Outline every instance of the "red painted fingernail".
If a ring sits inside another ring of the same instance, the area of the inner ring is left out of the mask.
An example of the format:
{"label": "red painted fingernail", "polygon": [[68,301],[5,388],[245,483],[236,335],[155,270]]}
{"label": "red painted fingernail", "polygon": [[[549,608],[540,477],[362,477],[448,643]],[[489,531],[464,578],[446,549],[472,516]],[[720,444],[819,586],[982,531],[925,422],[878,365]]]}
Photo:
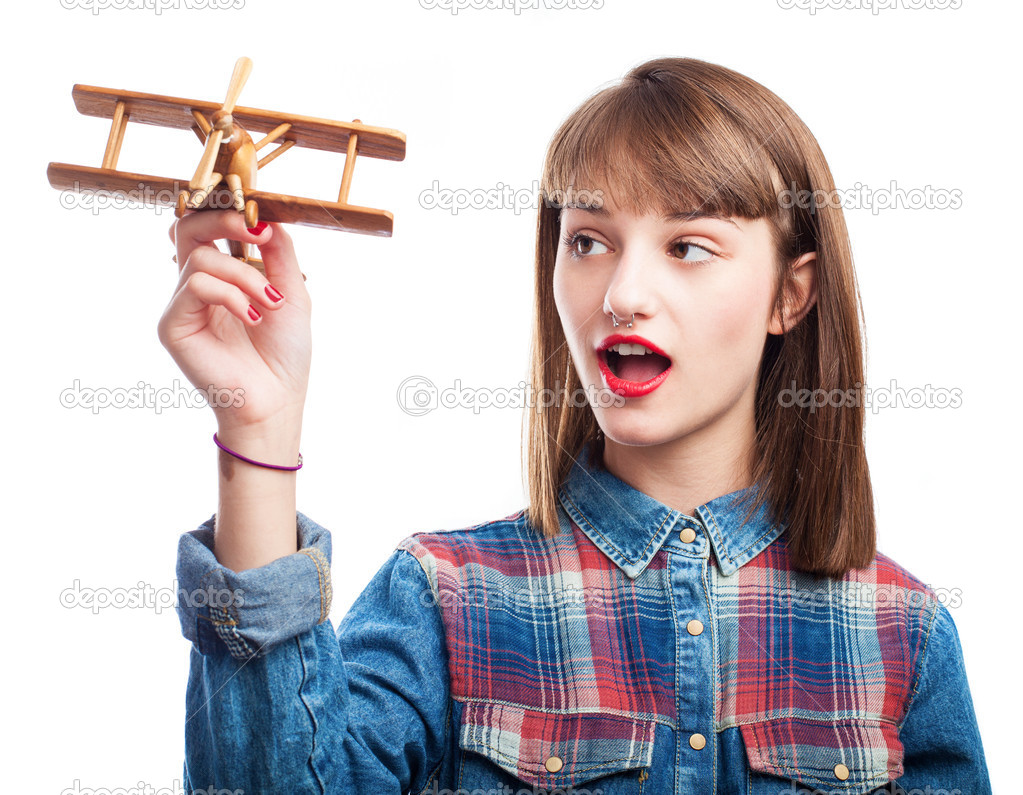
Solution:
{"label": "red painted fingernail", "polygon": [[250,304],[248,310],[248,315],[254,322],[259,320],[261,316],[259,312]]}
{"label": "red painted fingernail", "polygon": [[268,223],[264,221],[259,221],[255,227],[246,229],[253,235],[259,235],[268,225]]}
{"label": "red painted fingernail", "polygon": [[283,299],[283,295],[271,284],[267,284],[265,288],[265,292],[272,301],[277,302]]}

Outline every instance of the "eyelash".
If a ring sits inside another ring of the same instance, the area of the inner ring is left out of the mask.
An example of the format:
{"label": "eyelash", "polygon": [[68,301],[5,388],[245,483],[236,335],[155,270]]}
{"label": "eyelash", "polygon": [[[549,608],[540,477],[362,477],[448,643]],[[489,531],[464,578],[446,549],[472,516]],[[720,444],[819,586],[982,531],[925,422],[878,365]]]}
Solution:
{"label": "eyelash", "polygon": [[[601,242],[590,236],[580,233],[575,233],[562,238],[563,244],[567,247],[569,256],[576,260],[579,260],[590,256],[581,254],[576,251],[576,246],[580,240],[589,240],[593,242]],[[684,245],[698,249],[709,255],[711,259],[719,257],[718,253],[703,245],[699,245],[684,239],[679,239],[671,243],[671,248],[674,249],[680,245]],[[688,261],[694,266],[707,264],[710,259],[700,261]],[[680,256],[676,258],[685,261]]]}

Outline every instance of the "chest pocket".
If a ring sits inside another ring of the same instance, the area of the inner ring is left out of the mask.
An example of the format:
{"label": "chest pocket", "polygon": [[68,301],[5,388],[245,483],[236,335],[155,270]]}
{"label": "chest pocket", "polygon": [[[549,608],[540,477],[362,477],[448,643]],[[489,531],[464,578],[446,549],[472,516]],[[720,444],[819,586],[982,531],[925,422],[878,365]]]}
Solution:
{"label": "chest pocket", "polygon": [[490,701],[465,702],[459,739],[462,756],[458,780],[458,789],[503,792],[506,785],[514,793],[524,782],[534,788],[553,789],[566,793],[612,795],[643,795],[651,764],[656,723],[653,719],[588,712],[543,712],[516,705]]}
{"label": "chest pocket", "polygon": [[788,788],[784,792],[799,795],[821,792],[849,795],[874,792],[902,774],[903,749],[894,724],[887,721],[867,719],[847,719],[835,721],[818,721],[795,718],[777,718],[740,726],[750,768],[748,792],[752,795],[778,795],[779,778],[800,784],[801,788]]}

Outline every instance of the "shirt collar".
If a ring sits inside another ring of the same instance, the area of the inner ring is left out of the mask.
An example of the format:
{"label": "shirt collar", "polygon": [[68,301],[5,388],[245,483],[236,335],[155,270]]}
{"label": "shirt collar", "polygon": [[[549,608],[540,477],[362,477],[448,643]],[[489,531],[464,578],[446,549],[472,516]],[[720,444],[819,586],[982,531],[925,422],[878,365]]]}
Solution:
{"label": "shirt collar", "polygon": [[745,525],[743,520],[747,507],[738,503],[742,497],[756,488],[758,484],[712,499],[695,509],[696,517],[687,516],[632,487],[609,472],[600,461],[590,462],[590,443],[582,448],[559,492],[559,499],[565,511],[583,533],[632,579],[643,571],[677,525],[702,526],[710,541],[718,567],[723,575],[728,576],[761,552],[783,532],[784,525],[771,522],[769,504],[763,503]]}

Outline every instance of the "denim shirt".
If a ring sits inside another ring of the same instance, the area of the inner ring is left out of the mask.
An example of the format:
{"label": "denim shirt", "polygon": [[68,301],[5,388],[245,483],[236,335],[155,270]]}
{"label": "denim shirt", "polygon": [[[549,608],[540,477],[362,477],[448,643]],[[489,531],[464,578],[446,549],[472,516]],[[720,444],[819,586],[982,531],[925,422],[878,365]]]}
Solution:
{"label": "denim shirt", "polygon": [[212,552],[214,517],[180,539],[178,567],[180,626],[192,645],[186,704],[185,790],[390,795],[520,795],[549,792],[600,795],[878,793],[983,795],[991,790],[957,633],[949,612],[933,591],[885,556],[839,580],[797,573],[789,563],[783,525],[772,523],[766,506],[744,523],[743,490],[711,500],[689,516],[672,509],[614,477],[584,449],[559,492],[561,533],[547,540],[530,525],[524,512],[464,529],[414,534],[399,542],[335,630],[330,621],[330,533],[299,512],[296,518],[300,552],[238,574],[219,565]]}

